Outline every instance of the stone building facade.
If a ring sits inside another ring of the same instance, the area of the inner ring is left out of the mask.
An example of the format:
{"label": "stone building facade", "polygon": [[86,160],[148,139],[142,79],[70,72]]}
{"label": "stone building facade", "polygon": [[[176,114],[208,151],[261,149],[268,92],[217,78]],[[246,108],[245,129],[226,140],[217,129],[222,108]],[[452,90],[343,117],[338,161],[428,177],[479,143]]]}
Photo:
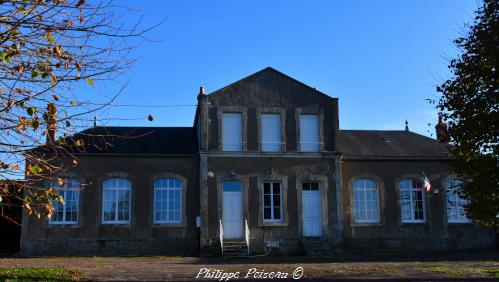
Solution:
{"label": "stone building facade", "polygon": [[[286,254],[317,253],[331,255],[338,249],[396,248],[433,249],[466,248],[492,248],[495,243],[493,232],[477,225],[463,214],[464,201],[454,194],[451,187],[460,181],[451,171],[454,160],[448,153],[445,144],[409,131],[351,131],[339,129],[338,100],[316,90],[271,68],[267,68],[208,95],[201,88],[193,127],[186,128],[122,127],[94,127],[79,133],[85,141],[86,150],[78,154],[79,165],[60,176],[72,180],[73,187],[58,187],[70,201],[56,207],[55,216],[48,220],[38,220],[24,215],[21,245],[21,253],[26,256],[79,254],[86,255],[205,254],[243,255],[264,253],[270,249]],[[431,184],[430,191],[425,191],[425,184]]]}

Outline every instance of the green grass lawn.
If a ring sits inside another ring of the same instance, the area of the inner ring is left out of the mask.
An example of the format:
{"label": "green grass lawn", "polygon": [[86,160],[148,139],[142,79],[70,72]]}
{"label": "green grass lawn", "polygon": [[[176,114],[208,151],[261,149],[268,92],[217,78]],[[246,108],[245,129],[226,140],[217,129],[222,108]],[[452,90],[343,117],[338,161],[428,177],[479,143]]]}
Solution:
{"label": "green grass lawn", "polygon": [[0,267],[0,281],[74,281],[79,279],[79,273],[72,270],[67,269],[63,267],[51,267],[35,266],[37,267],[29,266],[11,266],[7,267]]}

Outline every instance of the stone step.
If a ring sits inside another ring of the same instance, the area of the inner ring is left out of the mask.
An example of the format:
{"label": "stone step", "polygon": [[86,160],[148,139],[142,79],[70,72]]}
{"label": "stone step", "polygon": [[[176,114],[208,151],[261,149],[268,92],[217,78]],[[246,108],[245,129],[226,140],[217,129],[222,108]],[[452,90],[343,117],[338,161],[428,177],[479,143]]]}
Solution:
{"label": "stone step", "polygon": [[247,250],[241,251],[237,251],[225,250],[224,248],[223,256],[226,257],[243,257],[248,256]]}
{"label": "stone step", "polygon": [[245,240],[237,239],[231,239],[229,240],[224,240],[223,243],[223,256],[228,258],[233,257],[247,257],[248,255],[248,247]]}
{"label": "stone step", "polygon": [[319,257],[330,256],[332,255],[328,241],[322,238],[304,238],[303,241],[303,245],[306,252],[308,256],[315,256]]}
{"label": "stone step", "polygon": [[247,249],[224,249],[224,251],[223,249],[224,253],[247,253]]}
{"label": "stone step", "polygon": [[228,258],[233,257],[247,257],[248,255],[248,247],[244,238],[238,238],[234,239],[224,239],[223,242],[223,256]]}
{"label": "stone step", "polygon": [[224,245],[246,245],[246,242],[223,242]]}
{"label": "stone step", "polygon": [[223,249],[226,250],[244,250],[248,248],[245,246],[240,246],[236,247],[232,246],[224,246]]}
{"label": "stone step", "polygon": [[230,241],[228,242],[224,241],[223,244],[226,245],[246,245],[246,242],[244,241]]}

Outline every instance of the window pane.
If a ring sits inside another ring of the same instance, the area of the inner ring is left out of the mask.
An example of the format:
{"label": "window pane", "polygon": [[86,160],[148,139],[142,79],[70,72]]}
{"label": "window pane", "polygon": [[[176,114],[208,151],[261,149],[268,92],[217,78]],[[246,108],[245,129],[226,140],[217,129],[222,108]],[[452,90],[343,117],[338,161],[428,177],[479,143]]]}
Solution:
{"label": "window pane", "polygon": [[280,183],[273,183],[273,194],[276,195],[280,195]]}
{"label": "window pane", "polygon": [[56,182],[51,183],[50,186],[56,189],[58,193],[62,196],[64,200],[64,204],[62,204],[58,201],[54,200],[52,202],[54,210],[50,220],[50,222],[55,223],[76,223],[77,221],[78,212],[79,192],[80,186],[79,182],[72,179],[65,179],[64,185],[60,185]]}
{"label": "window pane", "polygon": [[264,195],[264,206],[271,206],[271,195]]}
{"label": "window pane", "polygon": [[264,184],[264,193],[263,197],[264,205],[264,220],[281,220],[281,184],[278,182],[268,182]]}
{"label": "window pane", "polygon": [[271,219],[271,208],[269,207],[265,207],[264,210],[264,219]]}
{"label": "window pane", "polygon": [[275,207],[274,210],[274,219],[277,220],[281,219],[280,207]]}
{"label": "window pane", "polygon": [[[155,219],[154,219],[156,223],[177,223],[181,222],[181,192],[182,183],[180,180],[172,178],[166,178],[155,181],[154,188],[155,186],[155,207],[154,209]],[[228,183],[229,190],[231,186],[231,182]],[[224,184],[224,191],[225,189],[225,182]],[[238,182],[232,182],[233,184]]]}
{"label": "window pane", "polygon": [[405,179],[400,182],[400,194],[401,216],[402,221],[409,222],[417,221],[421,222],[425,220],[425,214],[424,195],[422,182],[416,179]]}
{"label": "window pane", "polygon": [[270,183],[264,183],[264,194],[270,194]]}
{"label": "window pane", "polygon": [[448,222],[460,222],[465,223],[470,221],[466,214],[465,207],[469,202],[467,200],[463,199],[459,196],[459,191],[463,183],[462,180],[456,179],[452,179],[447,181],[446,186],[446,198],[447,210]]}
{"label": "window pane", "polygon": [[313,183],[310,183],[310,190],[318,190],[319,188],[319,183],[315,182],[311,182]]}
{"label": "window pane", "polygon": [[310,190],[310,183],[302,183],[302,190]]}
{"label": "window pane", "polygon": [[402,220],[409,220],[412,218],[411,211],[411,207],[410,192],[408,191],[401,190],[400,195],[401,214]]}
{"label": "window pane", "polygon": [[121,178],[106,179],[103,184],[104,189],[103,196],[103,218],[104,222],[111,223],[121,223],[128,222],[130,218],[130,199],[131,183],[129,180]]}
{"label": "window pane", "polygon": [[222,151],[242,151],[242,113],[222,113]]}
{"label": "window pane", "polygon": [[237,192],[241,191],[241,186],[240,182],[236,181],[227,181],[223,183],[223,191],[226,192]]}
{"label": "window pane", "polygon": [[281,127],[280,114],[261,114],[261,133],[262,151],[271,152],[277,152],[281,151]]}
{"label": "window pane", "polygon": [[280,195],[274,195],[273,198],[273,205],[276,206],[280,206]]}

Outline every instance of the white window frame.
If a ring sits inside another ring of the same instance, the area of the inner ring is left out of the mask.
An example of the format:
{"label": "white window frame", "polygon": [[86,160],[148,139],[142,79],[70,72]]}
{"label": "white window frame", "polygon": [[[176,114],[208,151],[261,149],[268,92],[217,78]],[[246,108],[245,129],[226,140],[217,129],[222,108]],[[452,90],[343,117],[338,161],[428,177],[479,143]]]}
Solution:
{"label": "white window frame", "polygon": [[[380,223],[379,186],[376,180],[368,178],[358,178],[353,181],[352,186],[352,192],[354,213],[353,216],[355,223]],[[376,197],[374,201],[376,206],[375,215],[376,219],[366,219],[370,216],[368,216],[367,202],[368,202],[367,197],[368,192],[374,192]],[[357,211],[356,206],[356,202],[360,202],[355,197],[356,191],[360,191],[363,195],[363,211]],[[364,213],[364,219],[360,220],[356,218],[357,212],[361,212]],[[367,187],[367,182],[371,182],[374,183],[375,188]],[[361,186],[357,186],[357,184],[362,184]]]}
{"label": "white window frame", "polygon": [[[66,183],[62,187],[59,183],[55,182],[51,182],[51,187],[54,187],[63,198],[66,203],[62,204],[57,200],[53,200],[52,203],[56,205],[61,205],[63,209],[63,220],[54,220],[55,210],[55,205],[54,207],[54,211],[51,216],[49,220],[49,224],[77,224],[79,215],[79,204],[80,182],[74,179],[70,178],[65,178]],[[66,220],[66,214],[68,206],[66,201],[67,197],[68,191],[73,193],[76,197],[76,220]],[[66,188],[70,182],[72,187],[77,186],[76,190],[73,188]]]}
{"label": "white window frame", "polygon": [[[262,211],[263,223],[279,223],[283,222],[283,183],[279,181],[265,181],[263,182],[262,191],[262,205],[263,209]],[[274,195],[273,186],[274,182],[279,184],[279,201],[280,217],[279,219],[275,219],[274,210],[275,207],[273,199]],[[271,209],[271,218],[266,220],[265,215],[265,209],[266,207],[270,207]],[[265,207],[265,195],[270,195],[271,199],[270,204],[270,206],[266,206]],[[270,183],[270,194],[265,194],[265,185],[266,183]]]}
{"label": "white window frame", "polygon": [[[261,149],[262,152],[281,152],[283,143],[282,140],[281,128],[282,124],[281,115],[280,113],[264,113],[260,114],[260,121]],[[264,124],[264,120],[267,118],[278,118],[279,122],[278,131],[279,140],[275,141],[263,141],[266,139],[265,135]],[[278,144],[279,148],[277,150],[271,147],[276,144]]]}
{"label": "white window frame", "polygon": [[[238,152],[243,151],[243,147],[244,139],[243,129],[244,117],[242,112],[222,112],[221,125],[221,145],[222,151],[233,152]],[[224,125],[225,121],[225,117],[234,116],[237,115],[240,117],[240,142],[236,143],[229,143],[225,142],[226,135],[227,136],[228,136],[225,131],[225,127]]]}
{"label": "white window frame", "polygon": [[[130,180],[125,178],[119,177],[109,178],[103,181],[102,196],[102,224],[130,224],[132,205],[131,200],[132,188],[132,184]],[[115,191],[115,196],[114,203],[116,204],[116,208],[114,212],[114,220],[106,220],[104,215],[105,211],[105,195],[107,190]],[[119,211],[118,207],[119,201],[118,195],[119,195],[118,191],[125,191],[127,190],[129,191],[128,196],[128,220],[118,220],[118,215]],[[106,183],[112,181],[116,181],[119,180],[125,180],[128,184],[127,186],[119,187],[106,187]]]}
{"label": "white window frame", "polygon": [[[183,214],[183,186],[184,184],[182,180],[177,178],[171,177],[166,177],[155,180],[153,184],[154,186],[153,196],[154,200],[153,209],[153,219],[155,224],[178,224],[182,223]],[[169,220],[169,212],[175,212],[176,210],[169,209],[169,205],[170,201],[169,197],[170,191],[178,191],[179,195],[179,206],[178,213],[179,211],[179,216],[178,220]],[[156,195],[158,191],[167,191],[166,196],[167,195],[166,199],[162,199],[162,201],[166,201],[166,210],[160,210],[159,212],[163,212],[166,211],[167,215],[167,220],[158,220],[156,217],[156,213],[158,211]],[[172,180],[177,181],[181,186],[170,186],[170,183],[167,187],[161,186],[156,185],[163,180],[168,180],[168,184]]]}
{"label": "white window frame", "polygon": [[[445,181],[445,190],[446,198],[445,196],[446,205],[447,219],[448,223],[471,223],[472,220],[465,214],[464,216],[460,216],[460,209],[462,208],[464,213],[464,205],[469,204],[469,201],[460,197],[452,187],[460,184],[454,184],[457,182],[463,183],[463,179],[449,179]],[[455,217],[448,216],[450,213],[454,213]],[[450,202],[456,203],[453,205],[451,205]]]}
{"label": "white window frame", "polygon": [[[320,115],[317,113],[300,113],[299,116],[300,138],[299,142],[299,146],[300,152],[320,152],[321,148],[321,137],[320,139],[321,133],[321,124]],[[310,137],[305,136],[303,128],[302,119],[306,116],[313,116],[316,118],[317,122],[316,127],[317,125],[317,140],[316,142],[308,141],[306,139]],[[302,145],[315,145],[318,147],[311,149],[304,149],[307,147]]]}
{"label": "white window frame", "polygon": [[[401,223],[426,223],[427,214],[426,213],[426,201],[425,196],[426,198],[425,192],[423,186],[423,181],[419,179],[413,178],[406,178],[399,181],[399,197],[400,211]],[[410,219],[403,219],[402,202],[402,190],[409,191],[409,199],[411,215]],[[422,203],[423,219],[415,219],[414,208],[414,203],[416,199],[414,199],[414,192],[421,192],[422,198]],[[402,183],[406,181],[410,181],[411,183],[410,188],[402,188]],[[421,187],[422,188],[413,187],[414,181],[419,182]]]}

